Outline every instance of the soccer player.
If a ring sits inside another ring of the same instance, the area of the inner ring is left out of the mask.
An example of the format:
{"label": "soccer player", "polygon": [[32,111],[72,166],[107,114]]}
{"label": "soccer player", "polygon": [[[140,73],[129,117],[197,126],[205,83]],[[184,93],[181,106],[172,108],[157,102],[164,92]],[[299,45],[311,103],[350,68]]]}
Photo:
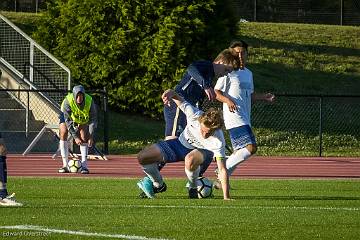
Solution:
{"label": "soccer player", "polygon": [[[213,62],[204,60],[200,61],[196,61],[190,64],[180,82],[175,88],[175,91],[186,101],[192,105],[199,107],[206,97],[210,100],[214,100],[216,96],[212,86],[213,80],[225,75],[233,70],[239,68],[239,61],[237,53],[233,49],[229,48],[230,49],[225,49],[217,56]],[[170,139],[177,138],[185,128],[187,123],[185,114],[179,109],[176,104],[171,104],[169,105],[164,105],[165,133],[165,140]],[[160,163],[159,167],[160,171],[164,167],[165,163]],[[201,169],[201,176],[205,171],[207,169]]]}
{"label": "soccer player", "polygon": [[[251,128],[251,102],[255,100],[265,100],[271,102],[274,100],[274,95],[269,93],[267,94],[258,94],[254,93],[253,76],[251,71],[246,67],[246,63],[248,51],[248,44],[242,40],[231,44],[231,46],[238,54],[240,62],[240,68],[218,79],[215,86],[216,98],[218,101],[223,102],[223,113],[225,126],[228,131],[234,152],[231,155],[226,161],[226,166],[229,177],[236,168],[238,164],[246,160],[257,151],[256,140]],[[214,186],[220,188],[219,184]]]}
{"label": "soccer player", "polygon": [[[209,61],[196,61],[190,64],[182,78],[175,88],[175,90],[182,98],[193,106],[197,106],[203,102],[206,97],[210,100],[215,100],[216,96],[212,86],[214,78],[218,78],[225,75],[233,70],[239,68],[239,59],[236,52],[231,49],[225,49],[217,56],[213,62]],[[164,105],[165,131],[165,139],[171,139],[179,136],[185,128],[186,124],[186,117],[182,111],[178,108],[176,104]]]}
{"label": "soccer player", "polygon": [[88,174],[89,172],[87,162],[88,147],[92,147],[94,143],[94,133],[97,126],[97,113],[96,106],[91,96],[85,93],[84,87],[80,85],[74,87],[72,92],[67,95],[63,101],[61,107],[62,112],[59,117],[60,121],[59,131],[60,143],[60,148],[63,164],[62,168],[59,169],[59,173],[69,173],[68,162],[69,151],[68,140],[69,131],[76,144],[80,147],[82,170],[81,171],[82,174]]}
{"label": "soccer player", "polygon": [[185,115],[188,123],[183,131],[178,138],[170,139],[162,141],[147,147],[139,153],[137,157],[140,164],[147,177],[137,183],[138,187],[145,193],[148,198],[154,198],[156,193],[165,191],[166,187],[157,165],[161,162],[169,163],[180,161],[185,161],[185,172],[189,181],[189,198],[198,198],[195,180],[199,177],[200,167],[201,164],[209,165],[214,157],[216,160],[220,174],[219,175],[221,180],[223,192],[223,196],[225,200],[229,200],[228,176],[225,167],[225,142],[223,133],[221,129],[223,122],[220,110],[210,109],[205,112],[198,109],[185,100],[173,90],[166,90],[162,96],[163,102],[167,105],[176,104]]}
{"label": "soccer player", "polygon": [[22,203],[17,202],[14,197],[15,193],[8,195],[7,186],[7,175],[6,154],[7,152],[6,147],[0,132],[0,206],[22,206]]}

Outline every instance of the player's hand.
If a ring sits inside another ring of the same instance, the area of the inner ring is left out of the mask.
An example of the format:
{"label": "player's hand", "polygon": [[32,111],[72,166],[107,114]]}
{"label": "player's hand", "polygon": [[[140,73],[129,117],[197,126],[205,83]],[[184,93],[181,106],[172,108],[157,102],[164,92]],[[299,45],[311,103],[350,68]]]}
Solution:
{"label": "player's hand", "polygon": [[233,101],[229,99],[228,103],[227,101],[227,105],[228,107],[230,112],[234,112],[237,111],[237,106],[236,105]]}
{"label": "player's hand", "polygon": [[174,95],[174,91],[171,89],[166,90],[162,95],[162,98],[164,105],[170,106],[171,100]]}
{"label": "player's hand", "polygon": [[81,139],[77,137],[76,139],[75,137],[75,143],[80,146],[82,143]]}
{"label": "player's hand", "polygon": [[94,143],[94,141],[92,137],[90,137],[88,141],[88,147],[92,147]]}
{"label": "player's hand", "polygon": [[229,198],[224,198],[225,201],[235,201],[235,199]]}
{"label": "player's hand", "polygon": [[209,87],[211,88],[207,88],[204,90],[209,100],[212,101],[216,99],[216,94],[213,88]]}
{"label": "player's hand", "polygon": [[275,95],[271,93],[266,93],[265,96],[265,100],[269,102],[274,102],[275,100]]}

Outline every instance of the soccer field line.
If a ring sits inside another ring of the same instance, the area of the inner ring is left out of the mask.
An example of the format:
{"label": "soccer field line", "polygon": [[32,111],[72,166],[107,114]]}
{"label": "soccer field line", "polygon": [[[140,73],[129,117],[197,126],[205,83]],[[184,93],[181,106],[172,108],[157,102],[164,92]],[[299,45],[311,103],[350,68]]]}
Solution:
{"label": "soccer field line", "polygon": [[[132,235],[116,234],[108,234],[92,232],[75,231],[60,229],[55,229],[47,228],[42,226],[28,225],[15,225],[13,226],[0,226],[0,229],[21,230],[40,231],[38,232],[52,233],[63,234],[72,235],[85,236],[94,237],[115,238],[121,239],[138,240],[169,240],[171,239],[161,238],[152,238],[141,236]],[[17,234],[15,233],[8,233],[9,236],[17,236]],[[31,233],[26,235],[31,236]]]}
{"label": "soccer field line", "polygon": [[116,205],[120,207],[135,208],[176,208],[209,209],[252,209],[267,210],[265,209],[274,210],[310,210],[323,211],[321,210],[330,211],[360,211],[360,208],[354,207],[318,207],[296,206],[219,206],[199,205],[195,206],[175,205]]}
{"label": "soccer field line", "polygon": [[[172,209],[231,209],[229,210],[236,209],[240,209],[249,210],[247,209],[256,210],[292,210],[325,211],[360,211],[360,207],[320,207],[298,206],[225,206],[203,205],[145,205],[127,204],[123,205],[115,204],[87,204],[86,207],[98,207],[103,208],[101,207],[116,208],[152,208],[167,209],[165,208]],[[78,208],[84,207],[83,205],[73,204],[72,203],[71,207],[80,207]]]}

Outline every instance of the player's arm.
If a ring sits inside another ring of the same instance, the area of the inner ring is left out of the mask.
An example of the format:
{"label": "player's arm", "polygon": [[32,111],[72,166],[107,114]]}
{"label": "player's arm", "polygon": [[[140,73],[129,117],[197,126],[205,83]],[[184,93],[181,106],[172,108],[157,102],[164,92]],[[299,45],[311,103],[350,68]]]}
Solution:
{"label": "player's arm", "polygon": [[211,85],[212,81],[212,80],[210,77],[206,78],[203,77],[196,65],[197,64],[190,64],[190,65],[187,69],[187,71],[193,80],[197,82],[204,90],[209,100],[214,100],[215,98],[215,93]]}
{"label": "player's arm", "polygon": [[225,157],[219,156],[220,157],[215,157],[215,158],[219,172],[219,178],[221,182],[223,192],[224,200],[230,200],[229,187],[229,179],[225,164]]}
{"label": "player's arm", "polygon": [[224,200],[230,200],[230,196],[229,189],[230,188],[229,183],[229,178],[228,173],[226,168],[225,157],[226,157],[225,152],[225,144],[226,146],[224,135],[222,130],[220,129],[219,129],[215,131],[213,136],[218,140],[216,142],[216,140],[212,142],[211,146],[211,150],[214,154],[214,158],[217,164],[217,165],[219,172],[219,179],[221,182],[223,192]]}
{"label": "player's arm", "polygon": [[173,100],[177,106],[179,106],[185,101],[178,93],[171,89],[167,89],[162,95],[162,99],[164,104],[170,106],[171,100]]}
{"label": "player's arm", "polygon": [[260,93],[253,93],[251,97],[252,97],[252,101],[264,100],[265,101],[271,102],[275,101],[275,95],[271,93],[264,93],[266,94]]}
{"label": "player's arm", "polygon": [[216,100],[217,100],[223,103],[227,104],[228,107],[230,112],[234,112],[237,110],[237,106],[236,105],[232,100],[231,98],[224,95],[224,92],[228,83],[228,78],[229,77],[226,76],[218,78],[217,82],[215,86]]}
{"label": "player's arm", "polygon": [[165,105],[170,105],[172,99],[182,112],[183,111],[187,118],[198,118],[196,117],[199,110],[183,99],[183,97],[178,94],[178,93],[171,89],[167,89],[162,95],[162,99]]}
{"label": "player's arm", "polygon": [[228,107],[230,112],[234,112],[237,111],[237,107],[235,103],[233,102],[231,98],[225,96],[222,91],[215,89],[216,96],[216,100],[217,100],[223,103],[226,103]]}

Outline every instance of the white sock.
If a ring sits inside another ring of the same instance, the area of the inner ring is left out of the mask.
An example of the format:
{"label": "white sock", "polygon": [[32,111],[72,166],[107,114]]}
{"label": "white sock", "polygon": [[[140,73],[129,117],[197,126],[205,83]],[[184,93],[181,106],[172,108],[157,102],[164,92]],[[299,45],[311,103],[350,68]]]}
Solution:
{"label": "white sock", "polygon": [[153,186],[157,188],[162,186],[164,182],[163,183],[163,179],[158,168],[158,163],[154,163],[150,164],[142,165],[143,170],[145,173],[150,179],[153,183]]}
{"label": "white sock", "polygon": [[188,178],[190,186],[189,184],[190,189],[191,188],[195,188],[197,187],[196,184],[196,180],[199,176],[200,170],[200,166],[194,171],[192,171],[188,170],[185,166],[185,172]]}
{"label": "white sock", "polygon": [[237,165],[249,158],[251,155],[251,153],[245,148],[243,148],[238,150],[229,157],[226,161],[226,167],[228,171],[228,176],[232,175],[233,171],[236,169]]}
{"label": "white sock", "polygon": [[59,142],[60,148],[60,152],[62,157],[63,167],[66,167],[68,164],[68,160],[69,150],[68,141],[60,140],[60,144]]}
{"label": "white sock", "polygon": [[80,145],[81,161],[82,167],[87,168],[87,161],[88,149],[88,145],[86,144],[82,144]]}

